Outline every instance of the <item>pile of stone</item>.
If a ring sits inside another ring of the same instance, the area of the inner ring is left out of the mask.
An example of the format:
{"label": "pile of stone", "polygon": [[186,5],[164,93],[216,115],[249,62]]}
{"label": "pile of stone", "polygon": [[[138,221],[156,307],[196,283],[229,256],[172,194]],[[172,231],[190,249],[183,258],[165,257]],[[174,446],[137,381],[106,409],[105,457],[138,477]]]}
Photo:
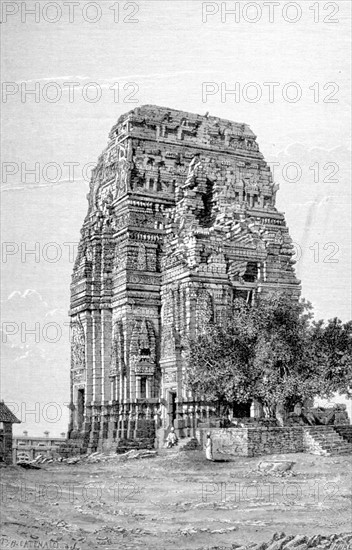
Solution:
{"label": "pile of stone", "polygon": [[17,465],[27,468],[32,468],[39,469],[40,465],[60,462],[71,465],[73,464],[82,463],[91,464],[112,461],[120,461],[136,459],[149,458],[156,456],[157,451],[153,450],[143,449],[140,450],[132,449],[131,450],[122,454],[112,453],[107,454],[99,452],[95,452],[88,455],[79,455],[66,458],[60,457],[49,457],[42,455],[40,455],[33,460],[29,459],[28,455],[19,455],[17,461]]}
{"label": "pile of stone", "polygon": [[134,440],[122,439],[119,441],[116,449],[116,453],[121,454],[127,453],[132,450],[154,450],[154,437],[152,438],[146,437],[148,438],[139,438]]}
{"label": "pile of stone", "polygon": [[54,460],[53,458],[43,455],[39,455],[34,459],[30,459],[27,453],[20,453],[17,457],[16,465],[17,463],[17,465],[27,469],[40,469],[40,464],[48,463],[52,463]]}
{"label": "pile of stone", "polygon": [[187,441],[186,441],[184,445],[182,445],[182,440],[181,443],[180,450],[184,451],[188,451],[199,450],[200,448],[200,446],[197,439],[195,438],[191,438]]}
{"label": "pile of stone", "polygon": [[260,461],[257,467],[257,472],[262,475],[268,475],[273,476],[282,477],[286,475],[293,475],[292,469],[295,463],[295,462],[284,460],[280,461]]}
{"label": "pile of stone", "polygon": [[67,458],[61,458],[57,460],[61,462],[65,463],[70,465],[80,463],[92,464],[99,463],[103,463],[111,461],[120,461],[136,459],[150,458],[156,456],[157,451],[153,451],[145,449],[139,450],[134,449],[122,454],[113,453],[105,454],[107,453],[95,452],[88,455],[84,455]]}
{"label": "pile of stone", "polygon": [[[224,534],[232,532],[237,530],[238,528],[235,526],[234,526],[226,528],[220,529],[200,528],[198,529],[191,528],[181,529],[180,532],[183,536],[188,536],[197,534],[201,533],[218,534]],[[215,547],[218,548],[220,547]]]}
{"label": "pile of stone", "polygon": [[113,460],[115,461],[137,459],[154,457],[158,452],[145,449],[138,450],[136,449],[131,449],[130,451],[123,453],[118,453],[120,454],[115,453],[105,454],[97,452],[91,454],[86,457],[85,462],[88,463],[104,462]]}
{"label": "pile of stone", "polygon": [[232,550],[309,550],[313,549],[320,550],[349,550],[352,546],[352,533],[347,533],[327,535],[315,535],[311,536],[303,535],[285,535],[285,533],[275,533],[270,541],[258,544],[254,543],[249,545],[243,546],[237,543],[232,544]]}
{"label": "pile of stone", "polygon": [[[267,542],[259,543],[253,543],[246,545],[241,545],[237,543],[232,543],[231,550],[350,550],[352,547],[352,532],[348,533],[327,535],[321,535],[319,534],[311,536],[303,535],[286,535],[283,533],[275,533],[271,539]],[[198,548],[197,550],[218,550],[220,546],[210,546]]]}

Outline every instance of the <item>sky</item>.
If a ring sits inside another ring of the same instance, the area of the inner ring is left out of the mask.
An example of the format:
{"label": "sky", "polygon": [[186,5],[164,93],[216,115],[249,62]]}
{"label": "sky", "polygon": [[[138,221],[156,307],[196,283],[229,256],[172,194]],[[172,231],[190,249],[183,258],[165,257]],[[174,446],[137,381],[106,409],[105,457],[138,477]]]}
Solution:
{"label": "sky", "polygon": [[42,435],[46,429],[55,437],[67,429],[68,414],[70,353],[68,322],[69,288],[75,252],[87,206],[89,172],[106,145],[108,133],[121,114],[142,104],[154,104],[248,123],[257,136],[260,149],[272,167],[275,182],[280,184],[276,205],[285,215],[295,245],[298,277],[302,280],[302,295],[313,303],[316,319],[338,316],[344,321],[351,319],[351,251],[350,82],[350,2],[270,2],[210,2],[178,0],[105,1],[99,2],[40,2],[36,14],[27,12],[36,2],[2,2],[2,118],[2,266],[2,396],[23,421],[15,427],[16,434],[28,429],[31,435]]}

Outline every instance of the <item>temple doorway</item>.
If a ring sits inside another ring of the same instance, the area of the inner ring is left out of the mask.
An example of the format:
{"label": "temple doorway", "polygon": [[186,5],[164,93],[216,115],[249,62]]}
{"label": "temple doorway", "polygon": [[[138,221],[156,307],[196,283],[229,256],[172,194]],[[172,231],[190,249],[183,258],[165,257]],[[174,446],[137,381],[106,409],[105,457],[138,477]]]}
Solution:
{"label": "temple doorway", "polygon": [[173,426],[176,419],[176,396],[177,396],[176,392],[170,391],[168,393],[168,408],[169,422],[170,426]]}
{"label": "temple doorway", "polygon": [[234,403],[233,405],[233,409],[232,413],[234,418],[248,418],[250,417],[250,413],[251,403],[249,402],[247,403]]}
{"label": "temple doorway", "polygon": [[77,394],[77,428],[80,430],[82,428],[84,417],[85,397],[85,391],[82,387],[82,389],[78,389]]}

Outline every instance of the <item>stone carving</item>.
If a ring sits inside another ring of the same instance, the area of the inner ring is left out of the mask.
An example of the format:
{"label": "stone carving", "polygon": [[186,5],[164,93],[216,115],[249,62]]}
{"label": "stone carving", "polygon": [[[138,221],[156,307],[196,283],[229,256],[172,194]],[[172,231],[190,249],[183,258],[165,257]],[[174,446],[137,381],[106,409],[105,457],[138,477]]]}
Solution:
{"label": "stone carving", "polygon": [[162,330],[161,352],[163,357],[167,357],[175,354],[175,341],[174,330],[171,325],[162,329]]}
{"label": "stone carving", "polygon": [[146,257],[146,249],[145,245],[141,243],[141,244],[138,245],[137,266],[137,269],[141,271],[145,271],[147,266]]}
{"label": "stone carving", "polygon": [[104,165],[103,154],[99,158],[96,168],[92,171],[90,183],[90,192],[88,196],[89,208],[89,213],[92,213],[99,208],[98,201],[99,195],[99,191],[103,181],[104,173]]}
{"label": "stone carving", "polygon": [[231,282],[238,281],[242,283],[244,283],[244,281],[243,277],[246,271],[247,267],[247,261],[245,260],[233,260],[229,265],[228,270],[228,274],[231,281]]}
{"label": "stone carving", "polygon": [[83,327],[80,321],[77,320],[71,323],[71,360],[72,382],[76,384],[80,383],[85,381],[86,366],[85,355],[85,335]]}
{"label": "stone carving", "polygon": [[81,385],[80,384],[85,381],[85,369],[77,369],[72,372],[72,381],[77,387],[77,384]]}
{"label": "stone carving", "polygon": [[199,154],[196,154],[192,159],[189,165],[187,178],[183,187],[185,188],[188,187],[194,187],[196,184],[196,176],[201,165]]}
{"label": "stone carving", "polygon": [[177,376],[176,372],[168,372],[167,370],[164,374],[164,380],[165,384],[172,384],[176,383],[177,377]]}
{"label": "stone carving", "polygon": [[131,360],[132,360],[134,368],[135,374],[143,374],[154,375],[156,364],[156,343],[155,332],[153,324],[151,321],[143,319],[137,319],[134,324],[131,336],[130,351]]}
{"label": "stone carving", "polygon": [[214,320],[214,316],[213,301],[212,297],[208,291],[202,289],[198,291],[196,303],[196,322],[197,332],[201,332],[207,328],[208,324]]}
{"label": "stone carving", "polygon": [[170,322],[173,322],[173,298],[171,289],[168,289],[164,294],[163,298],[162,315],[163,324],[166,324]]}
{"label": "stone carving", "polygon": [[85,368],[85,336],[83,327],[80,321],[78,320],[71,323],[71,369],[78,369]]}
{"label": "stone carving", "polygon": [[124,375],[125,371],[125,361],[124,357],[125,353],[124,346],[124,333],[122,321],[116,321],[113,328],[113,333],[111,354],[110,369],[110,376],[112,377],[116,376],[122,372]]}
{"label": "stone carving", "polygon": [[155,364],[151,363],[147,360],[141,360],[137,362],[135,362],[135,371],[136,375],[143,376],[150,376],[154,375],[155,371]]}

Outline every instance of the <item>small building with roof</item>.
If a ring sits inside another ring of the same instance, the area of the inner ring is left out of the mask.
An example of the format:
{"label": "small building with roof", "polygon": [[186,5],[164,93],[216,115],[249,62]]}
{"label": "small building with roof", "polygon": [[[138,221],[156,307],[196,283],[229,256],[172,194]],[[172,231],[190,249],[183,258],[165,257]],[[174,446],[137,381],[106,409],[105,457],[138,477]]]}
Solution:
{"label": "small building with roof", "polygon": [[6,405],[2,399],[0,402],[0,462],[7,464],[13,464],[13,443],[12,428],[12,424],[20,422],[14,414],[10,410]]}

